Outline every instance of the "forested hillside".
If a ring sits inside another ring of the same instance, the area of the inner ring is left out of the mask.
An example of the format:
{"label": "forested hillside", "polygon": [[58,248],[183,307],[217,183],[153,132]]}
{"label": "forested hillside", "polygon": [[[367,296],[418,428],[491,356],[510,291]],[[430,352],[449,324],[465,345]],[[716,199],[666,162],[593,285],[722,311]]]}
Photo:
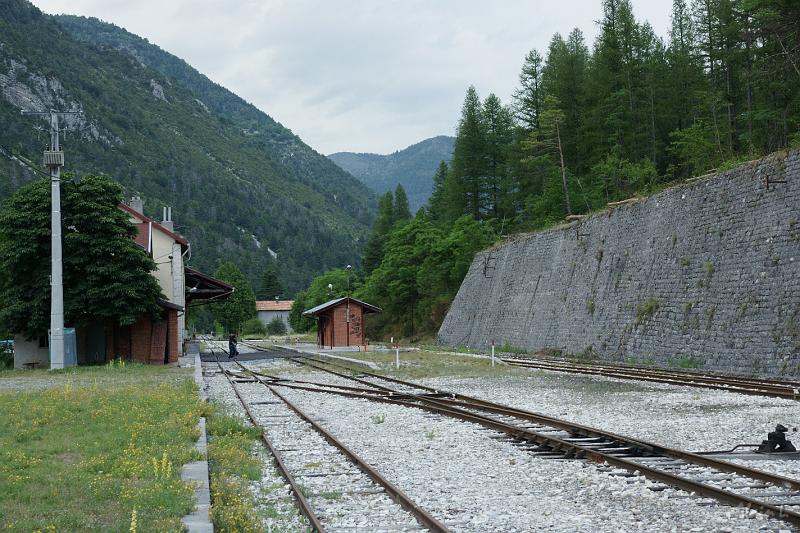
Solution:
{"label": "forested hillside", "polygon": [[[476,250],[505,234],[532,230],[563,221],[566,215],[586,213],[605,207],[606,203],[656,191],[665,185],[800,144],[800,2],[784,0],[674,0],[672,7],[672,27],[666,40],[657,37],[649,23],[635,19],[629,0],[604,0],[599,34],[594,44],[587,44],[580,29],[552,38],[547,51],[531,50],[524,59],[513,101],[503,103],[494,93],[481,99],[475,87],[467,88],[450,165],[441,165],[434,176],[434,189],[426,210],[412,219],[398,215],[390,197],[381,200],[356,294],[385,310],[373,323],[371,338],[436,332]],[[314,305],[315,283],[303,295]]]}
{"label": "forested hillside", "polygon": [[46,139],[43,120],[19,115],[22,109],[41,111],[52,108],[82,111],[82,116],[68,120],[65,140],[66,169],[78,173],[106,173],[124,185],[127,195],[138,194],[144,198],[146,213],[158,217],[162,205],[172,205],[177,227],[193,244],[191,263],[210,272],[226,259],[236,261],[253,281],[272,263],[270,250],[277,252],[277,271],[289,289],[302,287],[314,274],[339,265],[356,262],[376,207],[373,193],[264,113],[214,83],[181,60],[127,31],[94,19],[46,16],[25,0],[6,0],[0,4],[0,155],[0,200],[35,175],[20,159],[39,161]]}
{"label": "forested hillside", "polygon": [[432,191],[433,177],[441,161],[449,162],[452,158],[454,138],[446,136],[437,136],[417,143],[405,149],[386,155],[366,153],[340,152],[327,156],[339,166],[360,180],[378,194],[395,190],[398,184],[403,186],[408,197],[411,210],[415,211],[426,203]]}

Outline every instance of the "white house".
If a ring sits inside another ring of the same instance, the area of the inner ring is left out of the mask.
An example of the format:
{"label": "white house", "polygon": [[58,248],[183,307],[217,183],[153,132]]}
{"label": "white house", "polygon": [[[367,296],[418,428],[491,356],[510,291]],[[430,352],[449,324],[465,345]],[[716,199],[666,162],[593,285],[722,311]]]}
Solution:
{"label": "white house", "polygon": [[280,318],[286,326],[287,332],[291,333],[292,331],[289,321],[289,314],[294,303],[294,300],[267,300],[265,301],[256,301],[257,318],[263,323],[265,327],[276,317]]}

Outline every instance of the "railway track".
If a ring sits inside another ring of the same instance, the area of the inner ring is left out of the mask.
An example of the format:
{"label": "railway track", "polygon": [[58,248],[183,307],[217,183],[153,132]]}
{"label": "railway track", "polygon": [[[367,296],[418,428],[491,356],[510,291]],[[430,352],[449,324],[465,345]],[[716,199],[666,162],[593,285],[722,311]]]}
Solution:
{"label": "railway track", "polygon": [[275,386],[285,387],[415,407],[434,413],[474,423],[498,432],[528,452],[545,457],[585,459],[598,464],[613,475],[642,475],[657,482],[651,489],[660,491],[669,486],[730,505],[754,510],[800,527],[800,481],[705,456],[665,447],[645,441],[619,435],[606,431],[460,394],[445,391],[329,362],[311,361],[306,358],[293,357],[294,361],[360,386],[299,380],[283,380],[274,382]]}
{"label": "railway track", "polygon": [[[299,509],[308,520],[314,531],[364,531],[405,532],[420,531],[449,532],[448,528],[417,505],[352,451],[308,416],[267,381],[278,379],[273,376],[267,378],[253,373],[236,361],[239,371],[235,372],[225,368],[217,355],[217,350],[209,344],[218,369],[226,378],[251,422],[262,431],[262,439],[272,455],[279,471],[289,485]],[[250,400],[253,394],[258,400]]]}
{"label": "railway track", "polygon": [[553,359],[537,359],[501,357],[501,361],[514,366],[560,372],[589,375],[595,375],[660,383],[707,388],[747,394],[792,399],[800,399],[800,382],[794,381],[774,379],[767,380],[763,379],[683,371],[611,365],[599,363],[582,363]]}

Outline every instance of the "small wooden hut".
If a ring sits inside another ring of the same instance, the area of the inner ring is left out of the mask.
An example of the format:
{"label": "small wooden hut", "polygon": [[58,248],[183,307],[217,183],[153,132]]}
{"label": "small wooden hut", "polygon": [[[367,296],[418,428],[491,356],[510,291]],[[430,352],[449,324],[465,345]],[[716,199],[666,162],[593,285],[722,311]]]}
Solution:
{"label": "small wooden hut", "polygon": [[382,312],[380,308],[371,304],[349,297],[344,297],[329,301],[303,312],[304,316],[316,318],[318,322],[317,335],[317,342],[319,346],[333,348],[339,346],[366,346],[365,325],[365,318],[367,314]]}

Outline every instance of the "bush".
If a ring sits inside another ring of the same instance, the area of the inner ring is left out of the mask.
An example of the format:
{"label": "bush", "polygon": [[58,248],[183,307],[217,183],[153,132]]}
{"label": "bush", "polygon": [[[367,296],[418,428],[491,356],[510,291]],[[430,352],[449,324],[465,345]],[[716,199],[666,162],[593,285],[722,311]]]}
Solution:
{"label": "bush", "polygon": [[268,323],[266,330],[270,335],[285,335],[287,332],[286,324],[284,322],[280,317],[276,316]]}
{"label": "bush", "polygon": [[261,321],[257,318],[253,318],[243,323],[242,328],[241,335],[266,335],[266,331]]}

